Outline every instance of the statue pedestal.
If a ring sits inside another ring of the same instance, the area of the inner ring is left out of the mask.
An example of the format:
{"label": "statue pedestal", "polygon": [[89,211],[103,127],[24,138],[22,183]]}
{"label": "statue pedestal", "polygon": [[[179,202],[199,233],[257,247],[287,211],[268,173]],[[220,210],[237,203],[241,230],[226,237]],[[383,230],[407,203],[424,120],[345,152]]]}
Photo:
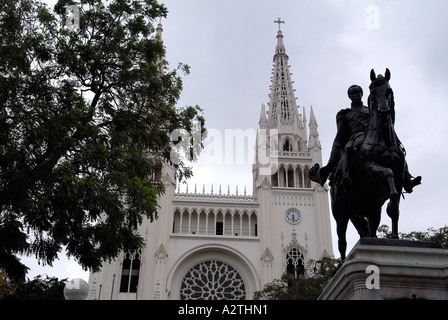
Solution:
{"label": "statue pedestal", "polygon": [[380,300],[403,299],[413,299],[444,300],[448,299],[448,251],[441,248],[439,244],[434,242],[366,238],[359,240],[347,257],[344,263],[333,278],[324,289],[318,300]]}

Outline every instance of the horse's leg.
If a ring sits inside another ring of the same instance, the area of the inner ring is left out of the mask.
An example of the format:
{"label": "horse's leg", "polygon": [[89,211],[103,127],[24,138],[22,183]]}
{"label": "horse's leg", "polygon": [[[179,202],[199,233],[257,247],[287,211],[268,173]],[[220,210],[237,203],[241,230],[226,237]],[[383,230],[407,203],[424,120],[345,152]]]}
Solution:
{"label": "horse's leg", "polygon": [[336,226],[338,238],[338,248],[340,253],[341,259],[341,263],[343,263],[346,257],[346,249],[347,245],[346,236],[346,232],[348,224],[349,219],[345,216],[341,216],[336,219],[336,223],[337,227]]}
{"label": "horse's leg", "polygon": [[339,196],[341,186],[336,186],[330,187],[331,207],[332,211],[336,224],[336,230],[338,238],[338,248],[341,258],[341,264],[344,262],[345,258],[347,242],[346,241],[346,232],[348,224],[348,215],[346,214],[346,210],[345,206]]}
{"label": "horse's leg", "polygon": [[387,183],[389,187],[390,193],[390,201],[397,205],[398,206],[399,199],[399,195],[397,190],[396,189],[395,184],[393,171],[391,169],[387,168],[385,168],[384,173],[385,174]]}
{"label": "horse's leg", "polygon": [[350,220],[355,227],[361,239],[369,236],[369,229],[367,221],[364,217],[355,215],[357,216],[354,216],[350,217]]}
{"label": "horse's leg", "polygon": [[398,239],[398,229],[399,209],[399,202],[400,200],[399,195],[394,199],[393,200],[392,197],[387,206],[387,210],[386,210],[389,217],[391,218],[392,222],[392,233],[391,238],[394,239]]}
{"label": "horse's leg", "polygon": [[381,204],[370,210],[369,215],[368,222],[369,220],[369,236],[373,238],[377,237],[376,233],[381,221]]}
{"label": "horse's leg", "polygon": [[[389,198],[390,200],[387,207],[387,212],[388,216],[392,219],[392,238],[398,238],[398,227],[399,205],[399,197],[400,195],[396,188],[396,185],[394,179],[394,175],[393,171],[389,168],[384,167],[380,165],[373,161],[369,165],[369,171],[371,174],[384,177],[386,181],[389,188]],[[376,234],[376,229],[374,231]],[[373,231],[371,228],[371,232]]]}

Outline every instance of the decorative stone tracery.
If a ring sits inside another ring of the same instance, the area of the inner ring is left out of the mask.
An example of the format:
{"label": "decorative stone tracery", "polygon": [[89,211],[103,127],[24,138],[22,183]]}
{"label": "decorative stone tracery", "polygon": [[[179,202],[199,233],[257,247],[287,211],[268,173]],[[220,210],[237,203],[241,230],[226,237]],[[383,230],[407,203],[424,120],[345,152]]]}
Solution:
{"label": "decorative stone tracery", "polygon": [[297,240],[297,234],[295,230],[293,230],[291,236],[292,234],[292,239],[288,246],[284,250],[285,263],[287,272],[292,275],[296,278],[306,276],[306,272],[305,267],[306,261],[304,255],[307,251],[301,246]]}
{"label": "decorative stone tracery", "polygon": [[197,264],[188,271],[184,277],[181,284],[180,295],[181,300],[220,300],[224,299],[229,300],[242,300],[246,298],[246,287],[243,279],[236,269],[227,263],[219,260],[207,260]]}

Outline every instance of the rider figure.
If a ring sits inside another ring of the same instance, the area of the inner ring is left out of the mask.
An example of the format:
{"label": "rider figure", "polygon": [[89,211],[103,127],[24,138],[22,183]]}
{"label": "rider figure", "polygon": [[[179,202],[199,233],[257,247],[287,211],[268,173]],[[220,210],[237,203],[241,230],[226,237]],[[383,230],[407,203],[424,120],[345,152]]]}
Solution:
{"label": "rider figure", "polygon": [[[347,143],[352,139],[355,134],[365,132],[369,124],[369,111],[368,107],[364,106],[362,101],[363,91],[361,87],[357,85],[353,85],[348,88],[348,96],[352,102],[350,108],[344,109],[339,111],[336,117],[337,125],[337,133],[333,143],[331,154],[327,165],[323,167],[319,170],[320,181],[324,184],[329,176],[331,185],[340,181],[345,186],[351,185],[351,180],[349,175],[352,157],[350,153],[352,149],[346,147]],[[422,177],[413,178],[408,169],[405,161],[404,176],[404,188],[407,193],[411,193],[414,186],[419,185]]]}

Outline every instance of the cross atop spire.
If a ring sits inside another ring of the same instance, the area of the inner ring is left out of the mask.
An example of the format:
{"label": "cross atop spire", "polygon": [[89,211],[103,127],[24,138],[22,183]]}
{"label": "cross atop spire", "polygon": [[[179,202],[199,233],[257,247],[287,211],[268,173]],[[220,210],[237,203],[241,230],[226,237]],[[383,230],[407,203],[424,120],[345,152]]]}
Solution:
{"label": "cross atop spire", "polygon": [[274,23],[278,23],[279,29],[279,31],[281,31],[280,26],[283,22],[284,25],[285,21],[283,21],[279,18],[276,20],[274,20]]}

